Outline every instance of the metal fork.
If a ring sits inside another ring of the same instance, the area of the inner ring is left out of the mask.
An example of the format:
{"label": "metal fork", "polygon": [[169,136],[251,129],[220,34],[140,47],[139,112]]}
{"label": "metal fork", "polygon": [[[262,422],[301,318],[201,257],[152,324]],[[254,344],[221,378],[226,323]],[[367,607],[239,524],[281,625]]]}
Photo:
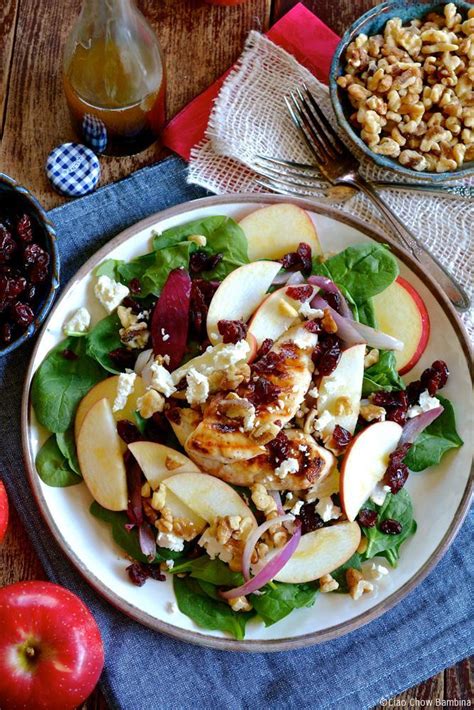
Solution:
{"label": "metal fork", "polygon": [[322,112],[313,96],[307,87],[303,84],[303,90],[298,89],[285,99],[291,117],[308,146],[322,175],[334,186],[348,186],[359,190],[365,194],[383,215],[397,238],[443,289],[454,306],[460,311],[466,311],[470,305],[470,300],[464,289],[444,267],[423,246],[396,216],[370,183],[359,174],[360,163],[345,146]]}

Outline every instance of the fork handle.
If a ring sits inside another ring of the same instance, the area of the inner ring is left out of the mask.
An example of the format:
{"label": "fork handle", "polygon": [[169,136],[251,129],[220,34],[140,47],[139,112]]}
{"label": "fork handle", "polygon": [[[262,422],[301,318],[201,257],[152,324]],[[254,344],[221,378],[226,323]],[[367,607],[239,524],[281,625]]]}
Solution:
{"label": "fork handle", "polygon": [[405,226],[397,217],[391,209],[379,195],[372,185],[359,175],[355,175],[353,178],[344,180],[337,184],[348,184],[358,189],[365,194],[384,216],[398,239],[408,250],[427,271],[445,292],[453,305],[460,311],[467,311],[470,306],[470,299],[464,289],[441,263],[426,250],[420,242]]}

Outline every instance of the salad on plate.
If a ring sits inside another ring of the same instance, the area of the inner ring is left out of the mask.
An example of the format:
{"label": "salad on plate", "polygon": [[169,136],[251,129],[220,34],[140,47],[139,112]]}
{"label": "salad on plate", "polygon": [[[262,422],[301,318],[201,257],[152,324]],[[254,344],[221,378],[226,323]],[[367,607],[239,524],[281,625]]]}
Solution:
{"label": "salad on plate", "polygon": [[86,307],[78,308],[63,325],[65,339],[50,351],[34,375],[30,398],[38,421],[50,433],[36,457],[36,469],[44,484],[66,487],[84,482],[92,495],[91,514],[109,526],[114,540],[130,560],[127,573],[136,586],[172,578],[177,608],[200,626],[244,639],[246,624],[255,616],[268,627],[299,608],[313,606],[319,593],[347,593],[355,600],[375,592],[403,552],[403,544],[416,533],[415,508],[405,485],[409,476],[438,463],[447,450],[463,445],[457,433],[452,404],[440,394],[449,377],[448,364],[438,359],[415,380],[408,375],[426,349],[430,327],[428,311],[414,287],[399,275],[397,262],[386,245],[373,242],[352,245],[338,253],[323,254],[313,221],[305,211],[292,204],[276,204],[256,210],[238,223],[226,216],[211,216],[152,234],[152,251],[127,262],[107,259],[93,272],[94,292],[104,310],[104,317],[94,324]]}

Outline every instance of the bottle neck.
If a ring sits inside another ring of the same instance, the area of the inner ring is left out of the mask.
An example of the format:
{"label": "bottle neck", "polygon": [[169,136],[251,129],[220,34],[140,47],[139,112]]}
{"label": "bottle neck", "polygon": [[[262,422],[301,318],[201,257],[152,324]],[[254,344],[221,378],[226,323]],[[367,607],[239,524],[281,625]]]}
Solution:
{"label": "bottle neck", "polygon": [[91,36],[103,36],[109,32],[113,33],[117,25],[122,26],[133,19],[136,15],[137,11],[133,0],[84,0],[80,17],[80,22],[87,25],[92,31]]}

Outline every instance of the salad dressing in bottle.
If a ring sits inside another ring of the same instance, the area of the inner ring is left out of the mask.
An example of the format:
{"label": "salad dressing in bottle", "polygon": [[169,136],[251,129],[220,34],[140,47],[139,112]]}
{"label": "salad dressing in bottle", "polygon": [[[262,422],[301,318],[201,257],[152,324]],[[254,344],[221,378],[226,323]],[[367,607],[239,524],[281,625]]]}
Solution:
{"label": "salad dressing in bottle", "polygon": [[143,15],[138,10],[132,0],[84,0],[82,11],[67,40],[64,59],[64,89],[73,125],[81,140],[88,144],[96,152],[111,155],[128,155],[139,152],[153,143],[158,137],[165,120],[165,100],[166,86],[164,65],[158,39]]}

